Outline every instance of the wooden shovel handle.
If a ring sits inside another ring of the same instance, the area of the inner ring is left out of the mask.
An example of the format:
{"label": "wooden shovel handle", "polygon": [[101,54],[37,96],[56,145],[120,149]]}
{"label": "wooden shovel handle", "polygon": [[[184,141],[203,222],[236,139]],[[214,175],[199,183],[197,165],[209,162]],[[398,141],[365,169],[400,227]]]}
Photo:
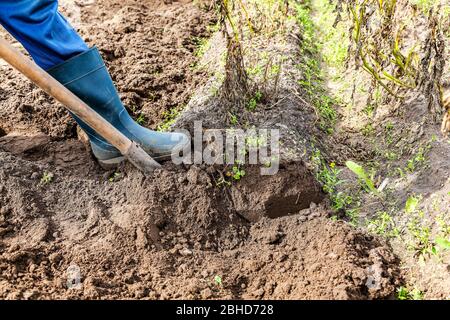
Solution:
{"label": "wooden shovel handle", "polygon": [[119,150],[125,156],[132,146],[132,142],[124,135],[70,91],[31,60],[24,55],[3,39],[0,38],[0,57],[24,75],[43,90],[53,97],[86,123],[105,139]]}

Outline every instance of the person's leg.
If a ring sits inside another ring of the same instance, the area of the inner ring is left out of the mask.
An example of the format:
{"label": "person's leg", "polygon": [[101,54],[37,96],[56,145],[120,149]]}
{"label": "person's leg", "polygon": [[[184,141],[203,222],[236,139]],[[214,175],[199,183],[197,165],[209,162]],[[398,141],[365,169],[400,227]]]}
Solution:
{"label": "person's leg", "polygon": [[[139,144],[150,154],[156,158],[167,157],[171,155],[172,151],[181,149],[190,144],[188,136],[177,133],[165,133],[155,132],[138,125],[130,116],[123,105],[99,52],[95,47],[90,49],[57,10],[57,0],[0,0],[0,22],[28,51],[36,62],[51,75],[65,86],[126,136]],[[89,137],[93,153],[103,166],[115,165],[124,159],[118,150],[111,145],[80,119],[74,117]]]}
{"label": "person's leg", "polygon": [[88,50],[88,47],[78,34],[58,11],[58,0],[0,0],[0,24],[25,47],[37,64],[46,70],[67,60],[72,57]]}
{"label": "person's leg", "polygon": [[[128,113],[121,101],[117,91],[98,50],[94,47],[46,71],[79,97],[123,134],[140,145],[152,156],[157,159],[170,157],[173,151],[182,149],[191,142],[186,135],[179,133],[165,133],[152,131],[137,124]],[[93,152],[101,164],[105,167],[113,166],[124,159],[121,154],[87,125],[78,119],[79,124],[89,136]]]}

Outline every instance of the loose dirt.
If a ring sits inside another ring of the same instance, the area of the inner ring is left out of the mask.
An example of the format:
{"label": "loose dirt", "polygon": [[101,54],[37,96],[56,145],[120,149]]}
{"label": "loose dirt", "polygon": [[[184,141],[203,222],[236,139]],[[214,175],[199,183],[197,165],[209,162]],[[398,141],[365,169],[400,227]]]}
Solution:
{"label": "loose dirt", "polygon": [[[228,188],[217,187],[217,169],[200,165],[176,167],[167,164],[148,179],[127,164],[115,172],[106,172],[100,169],[83,143],[77,137],[75,123],[65,110],[6,65],[1,65],[0,87],[0,297],[8,299],[86,299],[128,298],[149,299],[240,298],[261,299],[359,299],[392,297],[401,280],[397,260],[386,243],[340,222],[332,221],[322,201],[324,197],[312,174],[302,162],[284,163],[277,176],[260,178],[256,168],[249,168],[246,177]],[[80,19],[77,26],[88,42],[99,46],[126,105],[134,115],[141,113],[146,117],[145,125],[154,128],[164,116],[164,112],[187,103],[195,88],[206,80],[204,74],[191,66],[197,61],[194,38],[208,36],[208,25],[215,22],[213,12],[195,1],[157,1],[106,0],[102,1],[63,2],[71,15]]]}

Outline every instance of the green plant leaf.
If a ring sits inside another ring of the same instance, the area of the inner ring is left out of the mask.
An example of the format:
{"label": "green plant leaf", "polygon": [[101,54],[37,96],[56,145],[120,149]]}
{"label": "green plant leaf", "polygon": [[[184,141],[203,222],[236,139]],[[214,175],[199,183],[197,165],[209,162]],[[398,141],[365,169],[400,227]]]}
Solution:
{"label": "green plant leaf", "polygon": [[412,196],[408,198],[405,205],[405,212],[407,213],[411,213],[415,211],[419,203],[419,198]]}
{"label": "green plant leaf", "polygon": [[449,250],[450,248],[450,241],[444,238],[436,238],[435,242],[442,248],[445,250]]}
{"label": "green plant leaf", "polygon": [[375,187],[373,182],[368,176],[365,171],[363,167],[356,163],[352,161],[347,161],[346,164],[347,167],[362,180],[364,181],[369,190],[375,193],[378,193],[378,191]]}

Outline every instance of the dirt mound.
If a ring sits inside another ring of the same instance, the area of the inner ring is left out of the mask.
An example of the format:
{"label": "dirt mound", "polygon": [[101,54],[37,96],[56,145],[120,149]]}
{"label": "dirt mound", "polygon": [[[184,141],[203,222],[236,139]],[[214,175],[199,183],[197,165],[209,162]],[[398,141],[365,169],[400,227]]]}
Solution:
{"label": "dirt mound", "polygon": [[[52,183],[45,184],[28,174],[43,169],[41,164],[20,159],[7,153],[0,153],[0,200],[1,205],[0,228],[0,267],[1,271],[0,295],[5,298],[278,298],[385,298],[393,292],[398,276],[397,262],[384,243],[353,230],[350,226],[319,217],[328,215],[325,209],[316,206],[300,211],[298,215],[275,219],[264,218],[253,225],[240,218],[220,193],[202,180],[185,180],[181,178],[191,175],[181,171],[161,171],[150,181],[135,171],[130,171],[117,182],[100,181],[99,176],[85,179],[55,174]],[[82,281],[81,288],[68,290],[66,281],[71,279],[67,269],[74,266],[79,268]],[[207,179],[208,174],[197,168],[192,169],[203,179]],[[221,284],[214,280],[215,276],[221,276]]]}
{"label": "dirt mound", "polygon": [[[214,174],[200,167],[172,168],[168,165],[149,180],[127,165],[118,176],[94,170],[88,175],[81,174],[80,158],[88,162],[89,153],[79,150],[84,147],[78,140],[66,141],[71,148],[73,159],[68,157],[62,145],[38,135],[33,149],[33,137],[27,137],[28,145],[12,143],[16,139],[23,142],[23,137],[7,135],[0,140],[0,147],[10,152],[0,152],[0,268],[2,272],[0,283],[0,296],[7,298],[286,298],[380,298],[389,296],[394,290],[398,276],[397,262],[386,246],[377,240],[355,231],[349,226],[326,219],[327,211],[313,202],[321,199],[320,191],[308,199],[308,192],[314,190],[300,164],[287,164],[276,178],[272,177],[258,187],[251,183],[235,184],[229,193],[214,186]],[[72,266],[79,268],[82,281],[81,290],[67,290],[68,268]],[[261,220],[253,225],[245,217],[246,212],[252,212],[252,220]],[[65,159],[65,167],[48,159]],[[51,173],[51,181],[45,182],[43,172]],[[268,218],[288,214],[294,215],[273,220]],[[213,278],[218,275],[224,280],[218,285]],[[251,169],[247,180],[256,181]]]}

